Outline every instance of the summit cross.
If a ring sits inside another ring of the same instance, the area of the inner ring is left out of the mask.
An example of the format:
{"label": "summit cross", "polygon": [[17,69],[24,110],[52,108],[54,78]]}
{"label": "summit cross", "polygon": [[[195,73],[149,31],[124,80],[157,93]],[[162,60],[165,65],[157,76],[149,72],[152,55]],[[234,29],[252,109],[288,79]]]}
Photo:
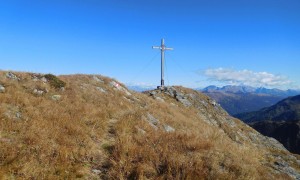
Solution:
{"label": "summit cross", "polygon": [[165,59],[165,51],[168,50],[173,50],[173,48],[168,48],[165,46],[164,39],[161,39],[161,46],[152,46],[153,49],[160,49],[161,51],[161,86],[157,88],[162,88],[163,90],[164,86],[164,67],[165,61],[164,63]]}

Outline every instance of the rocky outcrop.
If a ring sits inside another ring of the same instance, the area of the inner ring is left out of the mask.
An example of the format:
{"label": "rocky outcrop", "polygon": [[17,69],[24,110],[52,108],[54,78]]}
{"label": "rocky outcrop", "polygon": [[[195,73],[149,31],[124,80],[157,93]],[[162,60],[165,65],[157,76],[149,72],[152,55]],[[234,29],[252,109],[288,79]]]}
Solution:
{"label": "rocky outcrop", "polygon": [[[240,121],[228,115],[228,113],[214,100],[206,96],[193,92],[187,92],[184,88],[178,87],[166,87],[163,89],[159,89],[145,92],[155,99],[160,98],[165,100],[169,97],[179,102],[186,107],[195,107],[198,111],[198,116],[209,125],[214,126],[219,128],[219,133],[229,137],[235,142],[241,145],[251,142],[253,144],[258,148],[266,148],[272,151],[278,151],[288,153],[287,149],[279,142],[276,139],[264,136],[252,129],[248,126]],[[265,156],[267,157],[272,156],[279,160],[269,165],[270,168],[274,169],[274,172],[279,173],[284,173],[288,175],[294,179],[299,179],[300,173],[294,167],[295,163],[291,163],[284,154],[270,153],[266,153]],[[292,159],[295,158],[293,155],[289,155]],[[165,103],[169,103],[166,100]]]}
{"label": "rocky outcrop", "polygon": [[20,78],[18,76],[11,72],[7,72],[6,75],[7,78],[9,79],[16,80],[20,80]]}

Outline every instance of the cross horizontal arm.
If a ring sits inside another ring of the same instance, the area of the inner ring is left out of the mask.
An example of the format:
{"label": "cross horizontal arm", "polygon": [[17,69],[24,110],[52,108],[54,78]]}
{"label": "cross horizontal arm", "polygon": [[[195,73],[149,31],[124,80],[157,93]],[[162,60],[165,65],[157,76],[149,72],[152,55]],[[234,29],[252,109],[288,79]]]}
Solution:
{"label": "cross horizontal arm", "polygon": [[165,50],[173,50],[173,48],[165,48]]}
{"label": "cross horizontal arm", "polygon": [[161,47],[159,46],[152,46],[153,49],[161,49]]}

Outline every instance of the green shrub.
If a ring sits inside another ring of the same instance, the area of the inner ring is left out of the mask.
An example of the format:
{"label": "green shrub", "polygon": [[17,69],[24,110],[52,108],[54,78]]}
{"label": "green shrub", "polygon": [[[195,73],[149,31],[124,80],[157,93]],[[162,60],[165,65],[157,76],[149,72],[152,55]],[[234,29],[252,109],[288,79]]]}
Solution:
{"label": "green shrub", "polygon": [[64,87],[65,87],[66,83],[63,81],[59,79],[59,78],[52,74],[46,74],[44,77],[48,80],[51,86],[57,89]]}

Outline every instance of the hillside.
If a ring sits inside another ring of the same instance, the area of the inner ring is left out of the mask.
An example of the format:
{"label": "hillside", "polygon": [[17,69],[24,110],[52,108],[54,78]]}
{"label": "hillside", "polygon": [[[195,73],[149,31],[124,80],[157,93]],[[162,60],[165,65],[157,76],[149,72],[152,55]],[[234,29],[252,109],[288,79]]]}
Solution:
{"label": "hillside", "polygon": [[270,107],[261,109],[261,110],[253,112],[239,114],[234,117],[236,117],[243,120],[243,121],[248,123],[252,122],[265,121],[295,121],[300,120],[300,95],[291,97],[285,99],[274,105]]}
{"label": "hillside", "polygon": [[277,89],[256,88],[248,86],[225,86],[221,88],[214,86],[210,86],[203,89],[202,92],[214,99],[226,110],[229,114],[234,115],[246,112],[256,111],[261,109],[265,107],[268,107],[273,105],[285,98],[291,96],[295,95],[300,94],[300,92],[295,90],[289,90],[285,91]]}
{"label": "hillside", "polygon": [[239,120],[228,115],[214,100],[199,92],[182,87],[169,87],[164,90],[154,90],[143,93],[137,93],[129,90],[122,84],[112,79],[98,75],[75,75],[57,76],[30,73],[10,72],[1,71],[0,79],[0,179],[152,179],[300,179],[300,157],[290,153],[279,143],[274,139],[263,136]]}
{"label": "hillside", "polygon": [[259,111],[244,113],[236,115],[237,118],[241,119],[246,122],[258,131],[263,134],[267,136],[272,137],[276,139],[282,143],[289,151],[300,154],[300,128],[299,124],[300,120],[300,95],[296,96],[290,97],[281,101],[278,103],[270,107],[262,109]]}
{"label": "hillside", "polygon": [[265,121],[253,123],[250,124],[251,126],[261,133],[266,136],[272,137],[276,139],[280,142],[290,151],[294,153],[300,154],[300,120],[298,121],[287,121],[289,122],[282,121],[278,122],[270,121]]}

